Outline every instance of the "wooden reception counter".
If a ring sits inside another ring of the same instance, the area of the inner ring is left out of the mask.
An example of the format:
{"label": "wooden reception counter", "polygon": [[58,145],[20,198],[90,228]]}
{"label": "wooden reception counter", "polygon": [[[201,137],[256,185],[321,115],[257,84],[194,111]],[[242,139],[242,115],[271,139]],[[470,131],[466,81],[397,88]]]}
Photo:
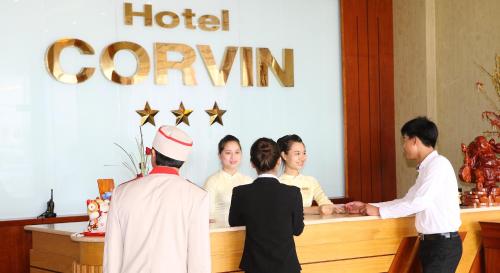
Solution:
{"label": "wooden reception counter", "polygon": [[[411,262],[415,257],[415,238],[414,217],[382,220],[378,217],[349,215],[334,215],[332,216],[306,216],[305,222],[306,226],[302,235],[295,238],[297,250],[303,273],[340,272],[395,272],[399,273],[411,272]],[[86,222],[26,226],[25,229],[32,231],[33,246],[30,253],[31,273],[54,272],[102,272],[103,237],[82,237],[75,234],[85,229]],[[480,227],[479,222],[500,220],[500,206],[489,208],[478,208],[462,209],[462,225],[460,230],[464,236],[463,240],[464,250],[457,272],[464,273],[477,272],[480,259],[476,257],[481,247]],[[212,272],[237,272],[244,241],[244,228],[232,228],[215,223],[210,226],[211,234]]]}
{"label": "wooden reception counter", "polygon": [[485,273],[500,273],[500,220],[495,221],[480,221],[481,231],[481,235],[483,239],[483,246],[485,259]]}

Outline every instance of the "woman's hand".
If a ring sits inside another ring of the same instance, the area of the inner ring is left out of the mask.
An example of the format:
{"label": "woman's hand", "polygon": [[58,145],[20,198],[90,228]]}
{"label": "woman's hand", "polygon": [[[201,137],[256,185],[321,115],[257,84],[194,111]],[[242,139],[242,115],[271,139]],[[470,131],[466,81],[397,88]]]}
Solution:
{"label": "woman's hand", "polygon": [[346,213],[346,209],[344,204],[334,204],[334,207],[335,213],[342,214]]}
{"label": "woman's hand", "polygon": [[320,215],[329,215],[333,214],[334,210],[335,210],[335,206],[332,204],[327,204],[319,206],[319,209]]}

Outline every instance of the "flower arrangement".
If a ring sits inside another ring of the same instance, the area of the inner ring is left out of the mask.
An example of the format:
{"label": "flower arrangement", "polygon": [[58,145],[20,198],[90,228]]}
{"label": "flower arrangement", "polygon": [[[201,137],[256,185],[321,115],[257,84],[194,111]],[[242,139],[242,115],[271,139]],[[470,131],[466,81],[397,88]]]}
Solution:
{"label": "flower arrangement", "polygon": [[149,147],[145,147],[143,139],[142,126],[149,123],[155,126],[154,117],[159,111],[158,110],[154,110],[150,107],[148,102],[145,103],[144,109],[135,111],[141,116],[140,127],[139,125],[140,138],[135,138],[136,145],[138,150],[139,160],[138,160],[129,152],[125,148],[119,144],[115,142],[114,144],[128,157],[128,161],[122,161],[122,166],[128,170],[137,178],[147,176],[149,172],[150,168],[150,163],[151,150]]}
{"label": "flower arrangement", "polygon": [[493,135],[500,138],[500,109],[497,103],[500,99],[500,56],[496,55],[495,58],[495,70],[491,73],[482,66],[478,65],[483,72],[489,76],[496,91],[497,100],[490,97],[484,90],[484,84],[478,80],[476,83],[476,87],[477,91],[483,93],[491,104],[495,107],[494,111],[486,111],[482,112],[482,118],[487,120],[490,124],[492,126],[492,130],[482,132],[486,135]]}
{"label": "flower arrangement", "polygon": [[119,149],[125,153],[129,160],[130,161],[122,161],[122,165],[127,169],[136,177],[141,177],[145,176],[149,173],[150,167],[150,160],[151,150],[149,147],[145,147],[144,144],[142,130],[142,126],[139,127],[140,133],[140,139],[136,138],[135,139],[139,155],[139,160],[136,160],[136,158],[122,146],[116,142],[114,143]]}

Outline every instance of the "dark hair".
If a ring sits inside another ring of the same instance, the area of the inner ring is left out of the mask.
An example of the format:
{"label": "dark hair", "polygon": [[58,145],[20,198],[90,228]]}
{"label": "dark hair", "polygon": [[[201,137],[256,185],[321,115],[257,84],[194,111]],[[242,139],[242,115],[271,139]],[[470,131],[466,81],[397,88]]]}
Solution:
{"label": "dark hair", "polygon": [[160,166],[164,166],[176,168],[181,168],[184,162],[185,161],[180,161],[166,156],[156,150],[155,149],[156,161],[156,165]]}
{"label": "dark hair", "polygon": [[430,121],[426,116],[422,116],[413,119],[407,122],[402,126],[401,131],[401,136],[407,136],[411,138],[414,137],[418,137],[425,146],[434,148],[438,137],[438,131],[437,127],[434,122]]}
{"label": "dark hair", "polygon": [[258,174],[266,172],[271,170],[275,168],[280,156],[279,148],[277,143],[273,140],[268,138],[260,138],[255,141],[251,147],[250,154],[250,160],[253,164],[256,169]]}
{"label": "dark hair", "polygon": [[280,152],[285,152],[283,153],[287,154],[293,144],[293,143],[297,142],[298,143],[303,143],[302,139],[297,135],[296,134],[292,134],[290,135],[286,135],[278,139],[277,141],[278,147],[279,145]]}
{"label": "dark hair", "polygon": [[241,145],[239,139],[232,135],[227,135],[221,139],[218,144],[218,153],[221,154],[224,149],[225,146],[228,142],[233,141],[237,143],[241,151]]}

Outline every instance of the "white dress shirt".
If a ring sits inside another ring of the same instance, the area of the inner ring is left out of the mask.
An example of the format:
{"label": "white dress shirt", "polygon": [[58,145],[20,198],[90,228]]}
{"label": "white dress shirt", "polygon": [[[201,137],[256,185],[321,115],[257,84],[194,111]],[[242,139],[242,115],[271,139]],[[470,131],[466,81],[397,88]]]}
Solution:
{"label": "white dress shirt", "polygon": [[458,191],[457,182],[454,170],[450,162],[444,157],[433,151],[421,162],[418,168],[418,175],[416,182],[402,199],[398,199],[391,201],[372,204],[379,208],[381,218],[396,218],[415,214],[415,225],[418,233],[429,234],[459,231],[458,230],[461,224],[459,201],[457,197]]}
{"label": "white dress shirt", "polygon": [[258,178],[274,178],[278,180],[279,180],[277,176],[273,174],[265,173],[263,173],[259,175],[258,174]]}

